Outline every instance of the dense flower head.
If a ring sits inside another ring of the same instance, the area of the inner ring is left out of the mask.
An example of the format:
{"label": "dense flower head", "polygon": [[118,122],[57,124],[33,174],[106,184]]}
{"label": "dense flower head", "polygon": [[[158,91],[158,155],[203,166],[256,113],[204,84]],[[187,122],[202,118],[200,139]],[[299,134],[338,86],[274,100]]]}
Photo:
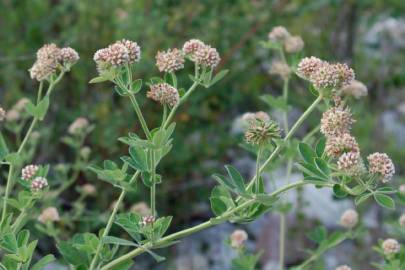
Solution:
{"label": "dense flower head", "polygon": [[150,86],[150,89],[147,93],[147,97],[163,105],[168,105],[166,106],[172,107],[176,106],[179,102],[180,99],[179,94],[177,89],[170,85],[166,83],[158,83],[160,84],[155,84]]}
{"label": "dense flower head", "polygon": [[351,126],[355,121],[352,117],[351,111],[347,108],[337,107],[333,107],[323,113],[321,120],[321,124],[320,129],[321,133],[328,137],[329,136],[338,136],[345,133],[349,133]]}
{"label": "dense flower head", "polygon": [[31,183],[31,190],[35,192],[39,191],[43,189],[48,186],[48,182],[46,178],[42,177],[36,177]]}
{"label": "dense flower head", "polygon": [[338,165],[338,169],[351,176],[356,176],[361,174],[364,173],[364,165],[359,153],[360,152],[349,152],[341,155],[338,160],[337,165]]}
{"label": "dense flower head", "polygon": [[267,113],[262,111],[259,111],[254,113],[250,112],[246,113],[242,115],[242,120],[243,120],[249,123],[253,123],[258,120],[263,121],[270,121],[270,117]]}
{"label": "dense flower head", "polygon": [[205,47],[206,45],[200,40],[196,39],[192,39],[184,43],[183,47],[182,51],[183,49],[184,54],[190,56],[193,60],[194,58],[194,56],[197,51]]}
{"label": "dense flower head", "polygon": [[44,59],[42,60],[37,60],[30,69],[30,77],[38,81],[42,81],[48,78],[57,71],[57,63],[52,59]]}
{"label": "dense flower head", "polygon": [[60,217],[58,212],[56,208],[54,207],[49,207],[45,209],[44,209],[38,218],[38,222],[39,221],[44,224],[48,223],[49,222],[53,222],[60,221]]}
{"label": "dense flower head", "polygon": [[22,98],[20,99],[19,99],[13,107],[13,109],[15,109],[21,112],[22,111],[23,111],[26,105],[30,102],[28,98]]}
{"label": "dense flower head", "polygon": [[341,216],[340,220],[340,224],[345,228],[350,229],[356,226],[358,222],[358,214],[355,210],[351,209],[349,209],[345,211],[344,212]]}
{"label": "dense flower head", "polygon": [[131,64],[132,64],[139,61],[141,57],[141,50],[139,45],[135,42],[130,40],[124,39],[121,40],[116,42],[117,44],[121,44],[122,45],[127,49],[129,58],[128,63]]}
{"label": "dense flower head", "polygon": [[369,172],[373,174],[377,174],[381,176],[381,179],[383,183],[390,181],[393,176],[395,173],[395,167],[392,161],[388,156],[387,154],[383,153],[377,153],[370,154],[367,158],[369,165]]}
{"label": "dense flower head", "polygon": [[73,49],[69,47],[65,47],[67,48],[62,48],[60,51],[60,58],[63,63],[72,65],[76,63],[79,59],[80,58],[79,55],[76,50]]}
{"label": "dense flower head", "polygon": [[323,61],[323,63],[311,74],[309,78],[312,83],[319,89],[330,88],[340,88],[349,85],[353,81],[355,76],[354,71],[345,64],[340,63],[332,64]]}
{"label": "dense flower head", "polygon": [[383,244],[382,242],[382,247],[385,254],[388,255],[398,253],[400,250],[400,245],[396,239],[389,238],[389,239],[384,240]]}
{"label": "dense flower head", "polygon": [[232,248],[238,249],[242,248],[245,242],[247,241],[248,237],[246,231],[238,229],[233,232],[230,237],[230,243]]}
{"label": "dense flower head", "polygon": [[197,50],[194,54],[194,58],[197,64],[207,67],[214,68],[219,64],[221,59],[219,54],[217,50],[209,45],[205,45]]}
{"label": "dense flower head", "polygon": [[339,85],[338,83],[337,87],[344,87],[350,85],[353,80],[355,79],[355,75],[354,70],[344,63],[337,63],[332,65],[336,71],[339,76]]}
{"label": "dense flower head", "polygon": [[262,145],[269,144],[272,140],[280,138],[280,134],[281,132],[279,127],[277,123],[271,120],[267,121],[257,120],[251,122],[249,127],[245,133],[245,138],[246,142],[251,144]]}
{"label": "dense flower head", "polygon": [[290,68],[286,63],[282,61],[276,60],[277,61],[273,61],[273,62],[270,69],[270,74],[278,75],[284,79],[288,78],[288,77],[290,73]]}
{"label": "dense flower head", "polygon": [[96,192],[96,187],[94,185],[90,184],[84,184],[82,187],[83,192],[87,195],[94,195]]}
{"label": "dense flower head", "polygon": [[309,79],[325,62],[325,61],[313,56],[309,57],[306,57],[301,60],[298,65],[297,69],[298,75],[304,78]]}
{"label": "dense flower head", "polygon": [[139,214],[143,216],[145,216],[150,215],[151,211],[151,210],[145,202],[138,202],[131,206],[131,212],[134,212]]}
{"label": "dense flower head", "polygon": [[110,45],[105,52],[106,53],[105,60],[107,63],[114,67],[119,67],[124,65],[128,63],[129,61],[129,54],[127,49],[123,44],[117,43],[113,43],[115,44]]}
{"label": "dense flower head", "polygon": [[156,65],[161,73],[162,72],[170,73],[181,69],[184,68],[184,52],[176,48],[173,49],[169,49],[166,51],[159,51],[156,56]]}
{"label": "dense flower head", "polygon": [[26,181],[28,181],[35,177],[39,169],[39,166],[35,165],[28,165],[24,167],[21,172],[21,178]]}
{"label": "dense flower head", "polygon": [[1,106],[0,109],[0,122],[4,121],[4,120],[6,117],[6,112]]}
{"label": "dense flower head", "polygon": [[83,117],[79,117],[70,125],[68,129],[68,133],[75,135],[79,134],[85,130],[89,125],[89,121],[85,118]]}
{"label": "dense flower head", "polygon": [[331,136],[327,137],[325,149],[326,154],[330,157],[334,157],[336,158],[342,155],[343,153],[348,152],[359,152],[359,147],[357,142],[355,138],[349,134],[345,133],[337,136]]}
{"label": "dense flower head", "polygon": [[274,26],[271,31],[268,35],[269,40],[275,42],[281,42],[285,40],[286,38],[290,37],[290,34],[285,27],[281,26]]}
{"label": "dense flower head", "polygon": [[288,36],[284,41],[284,48],[287,53],[296,53],[301,51],[304,47],[304,42],[300,36]]}
{"label": "dense flower head", "polygon": [[154,216],[150,215],[145,215],[147,216],[143,216],[140,222],[139,222],[141,226],[145,226],[153,224],[156,220],[156,218]]}
{"label": "dense flower head", "polygon": [[403,184],[399,186],[399,191],[401,194],[405,194],[405,184]]}
{"label": "dense flower head", "polygon": [[357,99],[358,99],[364,96],[367,96],[368,92],[367,86],[361,82],[356,80],[352,80],[351,83],[341,88],[341,92],[345,95],[347,95],[355,97]]}
{"label": "dense flower head", "polygon": [[346,265],[342,265],[335,268],[337,269],[334,270],[350,270],[352,269],[348,266]]}
{"label": "dense flower head", "polygon": [[401,227],[405,227],[405,213],[404,213],[400,216],[399,221],[399,223]]}
{"label": "dense flower head", "polygon": [[52,43],[48,44],[46,44],[38,50],[36,54],[38,62],[39,61],[48,60],[52,60],[55,62],[59,61],[61,57],[61,50],[56,44]]}

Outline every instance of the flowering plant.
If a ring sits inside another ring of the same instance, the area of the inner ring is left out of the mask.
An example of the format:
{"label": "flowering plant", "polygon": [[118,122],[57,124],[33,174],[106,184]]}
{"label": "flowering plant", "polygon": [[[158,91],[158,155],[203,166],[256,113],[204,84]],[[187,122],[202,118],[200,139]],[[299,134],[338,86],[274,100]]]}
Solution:
{"label": "flowering plant", "polygon": [[[43,224],[38,229],[56,240],[58,249],[65,262],[75,269],[129,269],[133,264],[133,258],[146,252],[159,262],[165,259],[156,253],[158,249],[174,245],[183,237],[225,222],[242,223],[253,221],[272,209],[280,211],[280,269],[284,269],[285,214],[288,210],[288,205],[283,199],[283,193],[309,184],[320,188],[331,188],[337,198],[352,196],[357,206],[371,198],[383,207],[393,209],[396,202],[389,196],[397,191],[388,185],[395,172],[392,160],[384,153],[373,153],[363,160],[357,139],[349,133],[355,121],[348,105],[347,93],[358,87],[353,70],[345,64],[328,62],[315,57],[298,58],[304,44],[300,37],[292,36],[284,27],[276,27],[269,33],[269,40],[262,43],[264,47],[274,50],[280,59],[273,63],[271,72],[280,76],[283,81],[283,93],[282,97],[262,96],[264,101],[283,112],[283,123],[282,127],[265,112],[248,113],[243,116],[245,148],[252,152],[257,160],[255,174],[248,180],[233,166],[226,164],[224,172],[212,175],[217,182],[209,199],[214,216],[204,223],[167,235],[173,217],[160,214],[156,202],[159,184],[167,180],[164,175],[159,174],[159,164],[170,152],[174,142],[172,136],[176,128],[175,115],[178,110],[199,87],[209,88],[226,76],[228,70],[217,71],[220,61],[220,55],[216,49],[197,39],[188,40],[180,50],[176,48],[158,52],[156,56],[156,66],[163,75],[145,80],[134,78],[134,71],[141,58],[141,49],[136,42],[124,39],[97,51],[94,55],[98,76],[92,79],[89,83],[112,83],[114,90],[119,96],[130,100],[138,119],[143,134],[130,133],[117,139],[128,147],[128,154],[120,157],[119,161],[105,160],[101,166],[91,165],[88,169],[95,173],[99,179],[122,191],[114,203],[106,225],[96,234],[88,232],[76,234],[69,240],[59,238],[59,228],[54,224],[61,220],[58,211],[53,205],[45,209],[37,219]],[[84,139],[93,129],[86,118],[78,118],[68,129],[69,134],[62,141],[76,151],[77,157],[69,173],[62,168],[57,175],[66,181],[57,189],[49,191],[48,177],[49,166],[28,165],[29,157],[24,150],[36,124],[45,117],[50,101],[50,96],[55,86],[78,59],[78,54],[71,48],[60,49],[53,43],[40,49],[37,54],[38,59],[30,71],[32,78],[40,82],[36,106],[28,101],[22,106],[33,120],[17,151],[9,151],[5,139],[0,136],[0,165],[9,167],[7,184],[3,200],[0,245],[6,254],[2,264],[4,269],[39,269],[53,259],[52,255],[45,257],[34,266],[30,266],[36,242],[29,242],[29,231],[22,229],[30,217],[28,211],[37,200],[46,200],[47,193],[55,197],[72,185],[89,160],[90,149],[83,147]],[[294,269],[306,269],[325,252],[345,240],[356,236],[355,228],[359,218],[356,211],[348,210],[341,216],[341,224],[347,231],[328,235],[326,229],[319,227],[309,236],[318,246],[308,259]],[[293,124],[289,123],[289,83],[294,74],[308,82],[315,99]],[[237,231],[230,237],[230,246],[238,250],[240,258],[233,260],[234,269],[255,269],[260,255],[251,255],[243,248],[248,235],[242,231]],[[149,191],[149,207],[145,206],[140,210],[120,213],[120,207],[128,192],[136,189],[143,184]],[[161,124],[152,128],[145,118],[137,99],[145,85],[148,89],[146,96],[161,107]],[[281,187],[268,191],[263,174],[277,159],[280,164],[285,161],[287,182]],[[311,113],[319,109],[324,110],[319,126],[302,139],[292,139]],[[191,85],[187,89],[179,84],[176,74],[187,67],[190,62],[194,70],[189,76]],[[296,167],[302,174],[302,181],[288,182],[296,160]],[[111,229],[114,224],[127,233],[128,237],[124,238],[112,235]],[[80,190],[84,197],[96,193],[94,186],[86,185]],[[391,242],[383,244],[383,249],[390,250],[390,254],[395,254],[400,250]],[[21,184],[22,189],[15,198],[9,197],[16,182]],[[10,126],[6,129],[20,133],[25,125]],[[9,208],[9,204],[18,210],[20,214],[15,218]],[[80,217],[82,196],[75,205]],[[49,86],[44,98],[41,91],[47,82]],[[2,108],[0,114],[2,120],[8,116]],[[318,130],[323,135],[316,139]],[[17,173],[21,167],[21,178]]]}

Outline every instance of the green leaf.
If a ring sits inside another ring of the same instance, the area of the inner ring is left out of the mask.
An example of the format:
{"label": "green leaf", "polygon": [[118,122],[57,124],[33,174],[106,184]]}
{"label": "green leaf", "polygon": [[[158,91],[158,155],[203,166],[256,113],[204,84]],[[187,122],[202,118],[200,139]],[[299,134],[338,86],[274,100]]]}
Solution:
{"label": "green leaf", "polygon": [[141,90],[142,86],[142,79],[138,79],[132,82],[132,89],[131,87],[132,93],[136,94],[137,93]]}
{"label": "green leaf", "polygon": [[130,268],[134,265],[134,261],[133,263],[132,259],[131,259],[124,261],[108,269],[111,270],[127,270],[132,269]]}
{"label": "green leaf", "polygon": [[315,164],[318,169],[328,178],[329,178],[330,172],[329,166],[328,165],[326,161],[320,158],[315,158]]}
{"label": "green leaf", "polygon": [[55,261],[55,259],[54,255],[50,254],[42,258],[36,263],[32,266],[31,270],[43,270],[45,267],[47,265],[54,261]]}
{"label": "green leaf", "polygon": [[31,102],[29,102],[25,107],[27,112],[32,116],[42,121],[44,118],[46,114],[49,107],[49,97],[47,94],[36,106]]}
{"label": "green leaf", "polygon": [[3,235],[1,239],[0,240],[0,246],[5,250],[10,253],[17,253],[18,249],[18,244],[14,234],[10,233],[6,233],[8,234]]}
{"label": "green leaf", "polygon": [[134,213],[125,213],[127,214],[122,214],[118,215],[115,221],[116,224],[124,229],[133,239],[139,243],[141,241],[141,237],[139,233],[139,222],[141,221],[141,217],[138,215]]}
{"label": "green leaf", "polygon": [[328,181],[328,177],[321,171],[315,166],[311,164],[307,163],[299,163],[295,165],[304,173],[306,179],[308,175],[309,176],[313,178],[317,178],[317,180],[324,181]]}
{"label": "green leaf", "polygon": [[27,230],[23,230],[19,232],[17,236],[17,242],[19,247],[26,246],[28,243],[30,235],[30,232]]}
{"label": "green leaf", "polygon": [[0,161],[1,161],[6,157],[9,152],[7,145],[1,132],[0,133]]}
{"label": "green leaf", "polygon": [[260,99],[270,106],[272,108],[278,109],[282,111],[288,111],[288,105],[284,98],[280,96],[281,97],[274,97],[271,95],[267,95],[269,94],[260,96]]}
{"label": "green leaf", "polygon": [[374,194],[371,193],[367,193],[363,194],[359,196],[358,195],[355,199],[355,205],[357,206],[364,202]]}
{"label": "green leaf", "polygon": [[333,187],[333,191],[335,196],[338,198],[343,198],[347,196],[349,194],[340,186],[342,185],[336,184]]}
{"label": "green leaf", "polygon": [[233,185],[237,188],[238,192],[242,194],[246,193],[244,180],[240,173],[237,170],[237,169],[230,165],[225,166],[225,167],[231,180],[233,181]]}
{"label": "green leaf", "polygon": [[315,148],[317,156],[320,157],[322,157],[323,154],[325,149],[326,143],[326,138],[324,137],[322,137],[318,142]]}
{"label": "green leaf", "polygon": [[316,154],[308,144],[300,142],[298,148],[299,152],[303,160],[305,160],[307,163],[312,164],[314,163],[314,157],[315,159],[317,155]]}
{"label": "green leaf", "polygon": [[233,182],[228,179],[228,178],[222,175],[218,174],[214,174],[213,177],[218,183],[225,187],[226,187],[231,190],[234,191],[236,190],[236,187]]}
{"label": "green leaf", "polygon": [[124,246],[138,246],[138,245],[132,242],[125,239],[120,238],[111,236],[106,236],[102,239],[102,243],[105,244],[110,244]]}
{"label": "green leaf", "polygon": [[212,212],[217,216],[219,216],[226,212],[228,208],[227,207],[224,201],[221,200],[221,198],[215,197],[210,197],[210,201],[211,207]]}
{"label": "green leaf", "polygon": [[77,266],[81,265],[85,265],[88,260],[88,259],[85,253],[80,251],[76,248],[69,242],[71,241],[62,241],[57,244],[57,247],[59,251],[65,260],[70,264]]}
{"label": "green leaf", "polygon": [[274,204],[279,198],[276,196],[271,196],[267,194],[257,194],[256,196],[255,194],[255,199],[259,202],[265,205],[269,206]]}
{"label": "green leaf", "polygon": [[148,169],[147,158],[147,154],[146,154],[144,149],[140,147],[130,147],[129,150],[130,155],[133,162],[129,165],[133,164],[134,169],[142,171],[147,171]]}
{"label": "green leaf", "polygon": [[375,199],[377,203],[383,207],[390,209],[395,209],[395,202],[392,198],[387,195],[379,193],[374,193],[374,199]]}
{"label": "green leaf", "polygon": [[88,82],[91,84],[92,84],[104,82],[109,80],[109,78],[104,76],[98,76],[100,77],[95,77]]}
{"label": "green leaf", "polygon": [[225,69],[227,70],[222,70],[215,75],[214,78],[213,77],[210,83],[210,86],[214,86],[213,85],[221,80],[228,74],[229,70]]}
{"label": "green leaf", "polygon": [[168,229],[170,225],[172,220],[172,216],[166,216],[168,217],[163,217],[156,220],[154,224],[154,231],[156,232],[155,236],[158,238],[160,238],[165,234]]}
{"label": "green leaf", "polygon": [[346,234],[342,232],[337,231],[335,232],[334,232],[329,236],[325,242],[325,246],[326,245],[328,249],[332,248],[338,245],[346,239]]}
{"label": "green leaf", "polygon": [[318,226],[309,233],[307,234],[308,238],[318,244],[325,240],[327,236],[327,232],[326,228],[322,226]]}

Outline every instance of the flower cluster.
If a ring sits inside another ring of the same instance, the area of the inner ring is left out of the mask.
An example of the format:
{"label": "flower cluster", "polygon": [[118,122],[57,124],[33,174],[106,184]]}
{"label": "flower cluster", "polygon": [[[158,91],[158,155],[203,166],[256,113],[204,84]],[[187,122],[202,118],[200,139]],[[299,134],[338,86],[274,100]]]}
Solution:
{"label": "flower cluster", "polygon": [[29,99],[25,98],[22,98],[18,100],[11,109],[7,111],[5,118],[8,122],[12,122],[21,119],[24,114],[24,110],[26,105],[30,102]]}
{"label": "flower cluster", "polygon": [[21,178],[26,181],[29,181],[36,176],[36,175],[39,170],[39,166],[35,165],[27,165],[22,169],[21,176],[22,174]]}
{"label": "flower cluster", "polygon": [[350,270],[352,269],[348,266],[346,265],[342,265],[335,268],[337,269],[334,270]]}
{"label": "flower cluster", "polygon": [[193,39],[186,42],[183,46],[183,51],[186,56],[192,61],[204,67],[215,68],[219,63],[221,59],[219,54],[217,50],[209,45],[206,44],[201,41],[196,39]]}
{"label": "flower cluster", "polygon": [[278,75],[284,79],[288,78],[288,77],[290,74],[290,68],[284,61],[275,60],[272,64],[270,70],[270,74]]}
{"label": "flower cluster", "polygon": [[6,112],[1,106],[0,108],[0,122],[2,122],[6,117]]}
{"label": "flower cluster", "polygon": [[382,246],[383,250],[386,255],[389,255],[397,253],[400,251],[400,245],[396,239],[389,238],[384,241],[383,240]]}
{"label": "flower cluster", "polygon": [[68,129],[68,133],[72,135],[76,135],[80,134],[89,126],[89,122],[86,118],[82,117],[79,117],[70,125]]}
{"label": "flower cluster", "polygon": [[44,209],[38,218],[38,221],[44,224],[46,224],[50,222],[55,222],[60,221],[60,217],[58,212],[56,208],[54,207],[49,207],[45,209]]}
{"label": "flower cluster", "polygon": [[355,138],[348,133],[343,133],[342,135],[338,136],[331,136],[327,138],[325,149],[326,154],[330,157],[338,158],[340,156],[344,153],[349,152],[359,152],[359,147],[357,142]]}
{"label": "flower cluster", "polygon": [[169,49],[166,51],[161,52],[159,51],[156,56],[156,65],[158,68],[160,72],[172,73],[173,72],[181,69],[184,68],[184,63],[185,63],[183,51],[180,50],[176,48],[172,49]]}
{"label": "flower cluster", "polygon": [[179,102],[180,99],[179,94],[177,89],[170,85],[166,83],[160,83],[158,84],[154,84],[150,86],[150,90],[147,93],[147,97],[155,101],[160,103],[160,104],[172,107],[176,106]]}
{"label": "flower cluster", "polygon": [[307,57],[302,59],[298,65],[297,70],[298,75],[303,78],[308,80],[318,89],[339,89],[343,87],[348,86],[354,79],[355,75],[353,70],[345,64],[339,63],[332,64],[318,58],[311,56],[313,57]]}
{"label": "flower cluster", "polygon": [[69,47],[64,48],[60,48],[52,43],[45,45],[38,50],[36,54],[37,58],[35,63],[30,69],[30,75],[32,79],[36,79],[38,81],[42,81],[47,79],[59,69],[63,70],[63,69],[67,70],[74,64],[79,60],[79,56],[77,52],[73,49]]}
{"label": "flower cluster", "polygon": [[300,36],[292,36],[285,27],[281,26],[277,26],[272,29],[268,35],[269,41],[279,44],[284,47],[284,50],[288,53],[296,53],[301,51],[304,47],[304,42]]}
{"label": "flower cluster", "polygon": [[239,249],[243,247],[248,238],[246,231],[238,229],[233,232],[230,237],[230,244],[232,248]]}
{"label": "flower cluster", "polygon": [[351,126],[355,121],[352,117],[351,111],[347,108],[343,108],[338,106],[335,106],[324,112],[321,121],[320,131],[327,137],[337,136],[341,136],[342,134],[349,133]]}
{"label": "flower cluster", "polygon": [[49,185],[46,178],[42,177],[36,177],[31,183],[31,190],[35,192],[41,191],[42,190]]}
{"label": "flower cluster", "polygon": [[355,210],[351,209],[348,209],[342,214],[340,220],[340,224],[345,228],[350,229],[356,226],[358,222],[358,214]]}
{"label": "flower cluster", "polygon": [[395,173],[395,169],[394,165],[392,161],[388,156],[387,154],[383,153],[377,153],[370,154],[367,158],[369,165],[369,172],[373,174],[376,174],[380,176],[383,183],[390,181],[393,176]]}
{"label": "flower cluster", "polygon": [[245,134],[245,138],[246,142],[251,144],[258,145],[264,145],[269,144],[272,140],[280,138],[280,134],[281,132],[279,127],[277,123],[272,120],[265,121],[257,118],[255,121],[250,121],[250,125]]}
{"label": "flower cluster", "polygon": [[145,217],[144,215],[139,223],[141,226],[145,226],[153,224],[156,220],[156,218],[154,216],[150,215],[146,215]]}
{"label": "flower cluster", "polygon": [[136,42],[124,39],[112,44],[105,48],[98,50],[94,55],[93,59],[96,63],[99,74],[111,68],[118,68],[124,66],[128,64],[133,64],[139,61],[141,57],[141,51],[139,46]]}

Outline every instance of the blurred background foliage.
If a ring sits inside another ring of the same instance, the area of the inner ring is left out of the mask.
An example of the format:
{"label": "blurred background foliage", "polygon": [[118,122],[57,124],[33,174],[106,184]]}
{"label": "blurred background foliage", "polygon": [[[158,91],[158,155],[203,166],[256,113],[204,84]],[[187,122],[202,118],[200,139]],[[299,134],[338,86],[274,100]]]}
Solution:
{"label": "blurred background foliage", "polygon": [[[54,94],[51,112],[40,127],[43,137],[34,163],[58,163],[71,162],[73,153],[59,140],[65,135],[69,124],[79,116],[87,117],[97,127],[84,143],[92,148],[91,159],[96,163],[124,155],[127,148],[115,140],[129,131],[140,131],[140,126],[127,99],[120,98],[105,84],[89,85],[88,81],[97,74],[92,58],[94,52],[118,39],[125,38],[137,41],[142,49],[142,61],[137,65],[136,78],[146,78],[159,75],[153,61],[157,51],[180,46],[189,38],[198,38],[218,49],[222,58],[221,67],[232,70],[227,77],[208,91],[201,88],[180,111],[176,118],[177,124],[174,149],[163,162],[159,172],[165,176],[158,202],[161,211],[176,216],[175,222],[182,225],[200,214],[197,206],[206,203],[212,181],[209,176],[224,164],[237,159],[242,152],[238,145],[240,138],[230,134],[232,121],[239,115],[247,111],[269,110],[257,96],[264,94],[280,95],[282,80],[268,73],[272,56],[270,52],[259,45],[260,41],[267,39],[267,34],[273,26],[284,25],[293,35],[301,35],[305,42],[305,55],[314,55],[328,60],[348,62],[355,68],[357,78],[368,86],[369,94],[367,98],[355,101],[354,112],[358,122],[354,131],[365,154],[380,149],[391,154],[400,175],[405,167],[401,161],[405,153],[405,142],[398,146],[396,135],[385,132],[386,120],[379,115],[384,112],[395,112],[394,120],[404,123],[405,113],[405,17],[405,0],[216,0],[53,0],[1,0],[0,7],[0,98],[3,107],[10,107],[21,97],[35,98],[37,83],[30,79],[27,71],[33,63],[36,50],[45,43],[53,42],[60,46],[71,46],[79,52],[81,58]],[[97,181],[94,174],[82,173],[77,184],[96,183],[99,189],[98,196],[90,202],[90,209],[107,209],[118,192]],[[303,82],[293,79],[290,103],[299,109],[307,106],[312,97]],[[145,88],[141,100],[142,108],[151,127],[160,120],[160,107],[145,98]],[[147,195],[140,191],[127,197],[126,205],[147,199]],[[188,87],[190,82],[185,71],[179,75],[180,85]],[[383,31],[385,20],[394,20],[399,26]],[[64,200],[68,201],[78,196],[74,191],[62,194]],[[319,112],[308,121],[315,126],[320,116]]]}

